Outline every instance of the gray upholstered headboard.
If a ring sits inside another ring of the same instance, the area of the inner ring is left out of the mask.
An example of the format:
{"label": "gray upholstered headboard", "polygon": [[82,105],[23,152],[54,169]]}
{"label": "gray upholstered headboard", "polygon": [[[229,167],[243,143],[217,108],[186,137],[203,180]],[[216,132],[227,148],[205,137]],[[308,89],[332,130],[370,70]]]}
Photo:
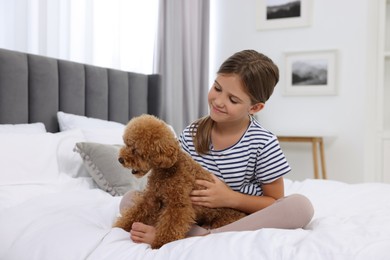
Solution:
{"label": "gray upholstered headboard", "polygon": [[58,132],[58,125],[56,115],[57,111],[114,121],[126,124],[132,117],[143,113],[147,113],[159,116],[160,106],[160,76],[156,74],[148,75],[105,68],[41,56],[2,49],[0,49],[0,124],[9,124],[43,122],[49,132]]}

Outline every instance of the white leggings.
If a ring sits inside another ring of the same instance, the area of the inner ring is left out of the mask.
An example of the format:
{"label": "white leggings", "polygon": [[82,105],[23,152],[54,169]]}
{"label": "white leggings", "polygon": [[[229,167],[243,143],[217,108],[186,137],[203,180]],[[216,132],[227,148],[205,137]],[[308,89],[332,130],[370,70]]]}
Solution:
{"label": "white leggings", "polygon": [[[292,194],[276,201],[276,202],[265,208],[249,215],[239,220],[224,226],[212,230],[208,230],[197,225],[193,225],[193,226],[186,236],[198,236],[210,233],[217,233],[231,231],[251,231],[263,228],[270,228],[293,229],[302,228],[310,222],[314,214],[314,210],[312,204],[305,196],[298,194]],[[124,209],[132,206],[132,198],[134,194],[133,192],[129,192],[124,195],[120,204],[120,212]]]}

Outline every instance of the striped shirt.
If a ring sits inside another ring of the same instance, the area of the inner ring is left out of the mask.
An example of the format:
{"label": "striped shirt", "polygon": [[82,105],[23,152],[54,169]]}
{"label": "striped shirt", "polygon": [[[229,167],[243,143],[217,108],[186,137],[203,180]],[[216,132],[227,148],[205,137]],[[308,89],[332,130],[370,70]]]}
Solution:
{"label": "striped shirt", "polygon": [[180,135],[179,140],[183,150],[190,154],[194,160],[201,164],[201,166],[216,175],[218,178],[222,180],[234,190],[245,194],[262,196],[263,192],[261,187],[263,183],[271,183],[291,170],[291,169],[281,149],[278,141],[275,135],[262,127],[257,120],[251,117],[251,122],[247,130],[237,143],[230,147],[222,150],[214,150],[211,144],[209,152],[205,155],[201,155],[196,152],[192,138],[190,126],[186,127]]}

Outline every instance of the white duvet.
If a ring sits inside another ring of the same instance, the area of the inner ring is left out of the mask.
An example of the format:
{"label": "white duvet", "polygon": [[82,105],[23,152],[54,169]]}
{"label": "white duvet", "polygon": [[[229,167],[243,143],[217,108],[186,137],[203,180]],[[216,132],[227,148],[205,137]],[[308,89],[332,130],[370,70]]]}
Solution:
{"label": "white duvet", "polygon": [[111,227],[118,213],[119,197],[114,197],[98,189],[92,189],[82,180],[67,180],[56,184],[0,186],[0,260],[53,260],[64,259],[68,260],[89,259],[143,259],[186,259],[311,259],[390,259],[390,184],[347,184],[333,181],[317,180],[308,180],[301,182],[285,181],[286,194],[301,193],[309,197],[315,207],[315,214],[311,223],[304,229],[291,230],[271,229],[243,232],[231,232],[184,239],[170,243],[157,250],[152,250],[147,244],[137,244],[131,241],[128,233],[120,229]]}

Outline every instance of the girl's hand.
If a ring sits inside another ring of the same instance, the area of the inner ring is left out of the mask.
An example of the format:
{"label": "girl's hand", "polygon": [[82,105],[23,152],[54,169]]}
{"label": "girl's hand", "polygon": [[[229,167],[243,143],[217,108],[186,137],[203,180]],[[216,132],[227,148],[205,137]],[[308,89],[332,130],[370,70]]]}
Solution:
{"label": "girl's hand", "polygon": [[196,180],[197,184],[205,187],[207,189],[201,190],[193,190],[190,194],[192,202],[195,205],[203,206],[211,208],[229,207],[229,203],[234,197],[235,192],[222,181],[212,174],[212,177],[215,183],[204,180]]}

